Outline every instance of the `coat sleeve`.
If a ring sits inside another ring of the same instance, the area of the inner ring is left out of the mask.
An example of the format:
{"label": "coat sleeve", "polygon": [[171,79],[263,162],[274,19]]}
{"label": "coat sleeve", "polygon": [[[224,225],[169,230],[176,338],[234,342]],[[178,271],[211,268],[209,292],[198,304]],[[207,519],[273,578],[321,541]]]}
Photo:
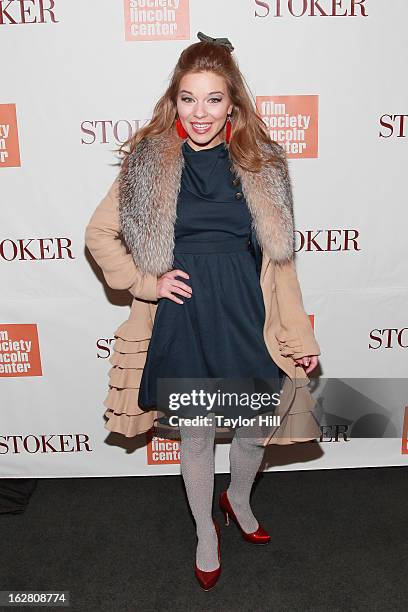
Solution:
{"label": "coat sleeve", "polygon": [[275,284],[281,327],[275,334],[277,340],[278,340],[280,353],[284,356],[290,356],[295,359],[301,358],[307,356],[318,355],[321,353],[319,345],[315,338],[310,319],[304,308],[301,290],[298,279],[294,259],[288,263],[275,265]]}
{"label": "coat sleeve", "polygon": [[125,244],[120,235],[118,188],[118,176],[92,215],[85,231],[85,243],[94,259],[101,269],[108,285],[114,289],[129,290],[134,297],[149,301],[157,301],[157,277],[149,274],[142,274],[135,264],[132,256],[128,251]]}
{"label": "coat sleeve", "polygon": [[[280,319],[280,328],[274,333],[278,341],[280,353],[284,356],[290,356],[295,359],[307,356],[317,355],[321,353],[319,345],[316,340],[308,314],[305,312],[301,290],[297,274],[294,258],[284,263],[275,263],[275,287]],[[283,186],[282,187],[284,203],[293,214],[293,199],[291,179],[288,166],[286,153],[282,146],[275,144],[275,151],[281,158],[283,162],[282,173]]]}

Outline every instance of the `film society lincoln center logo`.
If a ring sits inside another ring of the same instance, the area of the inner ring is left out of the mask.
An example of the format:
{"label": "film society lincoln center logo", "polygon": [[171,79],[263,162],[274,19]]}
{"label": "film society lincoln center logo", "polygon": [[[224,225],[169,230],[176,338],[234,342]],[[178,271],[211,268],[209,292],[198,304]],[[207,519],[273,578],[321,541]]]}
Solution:
{"label": "film society lincoln center logo", "polygon": [[13,377],[42,376],[42,371],[37,328],[37,324],[0,324],[0,377]]}
{"label": "film society lincoln center logo", "polygon": [[173,40],[190,39],[189,8],[189,0],[124,0],[125,41],[134,41]]}
{"label": "film society lincoln center logo", "polygon": [[15,104],[0,104],[0,167],[21,167],[18,134],[17,121]]}
{"label": "film society lincoln center logo", "polygon": [[405,406],[403,414],[403,427],[402,432],[401,449],[401,453],[405,455],[408,455],[408,406]]}
{"label": "film society lincoln center logo", "polygon": [[280,95],[278,96],[256,96],[256,103],[258,112],[268,129],[271,138],[285,148],[288,158],[318,158],[318,95],[298,95],[286,96]]}
{"label": "film society lincoln center logo", "polygon": [[180,441],[174,439],[161,437],[155,427],[145,433],[147,443],[146,447],[147,455],[147,465],[178,464],[180,463]]}

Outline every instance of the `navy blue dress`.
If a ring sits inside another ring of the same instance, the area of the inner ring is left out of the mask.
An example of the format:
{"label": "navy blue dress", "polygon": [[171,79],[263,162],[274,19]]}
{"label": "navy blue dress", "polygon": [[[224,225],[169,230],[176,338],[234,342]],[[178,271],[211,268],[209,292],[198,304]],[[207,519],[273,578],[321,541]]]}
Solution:
{"label": "navy blue dress", "polygon": [[[259,274],[251,246],[251,217],[239,180],[233,172],[227,147],[221,143],[209,149],[195,150],[185,141],[182,145],[185,164],[182,174],[175,227],[174,269],[178,268],[188,273],[191,278],[176,277],[192,287],[192,298],[176,294],[185,303],[179,304],[168,298],[159,299],[139,392],[139,406],[145,410],[156,408],[170,415],[186,416],[207,415],[210,408],[191,404],[170,409],[168,402],[169,393],[199,389],[240,393],[277,393],[284,374],[271,358],[264,341],[263,332],[265,313]],[[228,405],[217,405],[211,410],[228,417],[251,418],[262,412],[273,412],[277,404],[254,407],[231,401]],[[167,401],[162,402],[162,390]],[[192,379],[197,379],[197,384],[192,385]]]}

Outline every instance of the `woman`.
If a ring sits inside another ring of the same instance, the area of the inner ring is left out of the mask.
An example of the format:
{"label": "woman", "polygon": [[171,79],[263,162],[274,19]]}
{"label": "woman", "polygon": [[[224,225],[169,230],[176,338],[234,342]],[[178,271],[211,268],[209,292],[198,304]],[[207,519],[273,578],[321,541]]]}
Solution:
{"label": "woman", "polygon": [[[281,444],[314,439],[321,435],[312,411],[313,401],[307,388],[308,374],[315,368],[320,350],[304,307],[294,263],[294,224],[291,186],[284,149],[271,140],[251,100],[227,39],[214,39],[198,33],[199,42],[186,47],[179,58],[167,90],[155,106],[152,120],[119,149],[125,154],[119,175],[86,227],[85,241],[111,288],[128,289],[134,297],[130,318],[116,330],[109,391],[106,401],[107,429],[130,437],[148,431],[153,425],[172,428],[171,409],[158,397],[159,381],[168,378],[179,383],[178,391],[193,379],[213,380],[218,376],[222,384],[252,381],[253,388],[280,390],[280,404],[261,408],[260,413],[280,415],[282,424],[265,427],[259,420],[235,428],[230,450],[231,484],[218,501],[227,523],[231,515],[247,541],[265,545],[271,538],[254,517],[248,499],[267,444]],[[199,410],[191,404],[178,408],[178,416],[207,415],[206,423],[191,424],[179,419],[181,469],[198,536],[195,575],[205,591],[213,587],[221,572],[219,524],[211,517],[214,480],[214,438],[217,430],[226,431],[214,417],[224,412],[219,406]],[[240,414],[252,412],[239,406],[234,408]]]}

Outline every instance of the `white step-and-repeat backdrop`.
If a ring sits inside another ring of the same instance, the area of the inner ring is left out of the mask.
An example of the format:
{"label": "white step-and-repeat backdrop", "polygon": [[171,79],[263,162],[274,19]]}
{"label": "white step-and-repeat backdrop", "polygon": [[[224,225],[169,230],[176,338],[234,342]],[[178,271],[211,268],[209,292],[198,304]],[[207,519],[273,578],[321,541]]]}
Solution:
{"label": "white step-and-repeat backdrop", "polygon": [[[405,384],[408,371],[407,167],[408,99],[406,27],[408,16],[407,0],[74,0],[0,0],[0,171],[1,221],[0,367],[1,387],[0,428],[0,472],[3,477],[50,477],[178,474],[180,469],[178,443],[145,436],[129,439],[107,432],[103,416],[114,330],[128,317],[131,295],[108,288],[84,245],[84,231],[92,213],[119,172],[114,149],[149,118],[182,49],[196,39],[198,30],[215,37],[227,36],[273,138],[286,146],[294,191],[298,246],[297,266],[305,303],[321,347],[319,384],[313,379],[314,391],[327,389],[319,406],[332,418],[323,422],[321,443],[268,448],[264,470],[287,470],[406,464],[408,460],[406,407],[408,400]],[[216,444],[216,472],[229,472],[228,444]]]}

